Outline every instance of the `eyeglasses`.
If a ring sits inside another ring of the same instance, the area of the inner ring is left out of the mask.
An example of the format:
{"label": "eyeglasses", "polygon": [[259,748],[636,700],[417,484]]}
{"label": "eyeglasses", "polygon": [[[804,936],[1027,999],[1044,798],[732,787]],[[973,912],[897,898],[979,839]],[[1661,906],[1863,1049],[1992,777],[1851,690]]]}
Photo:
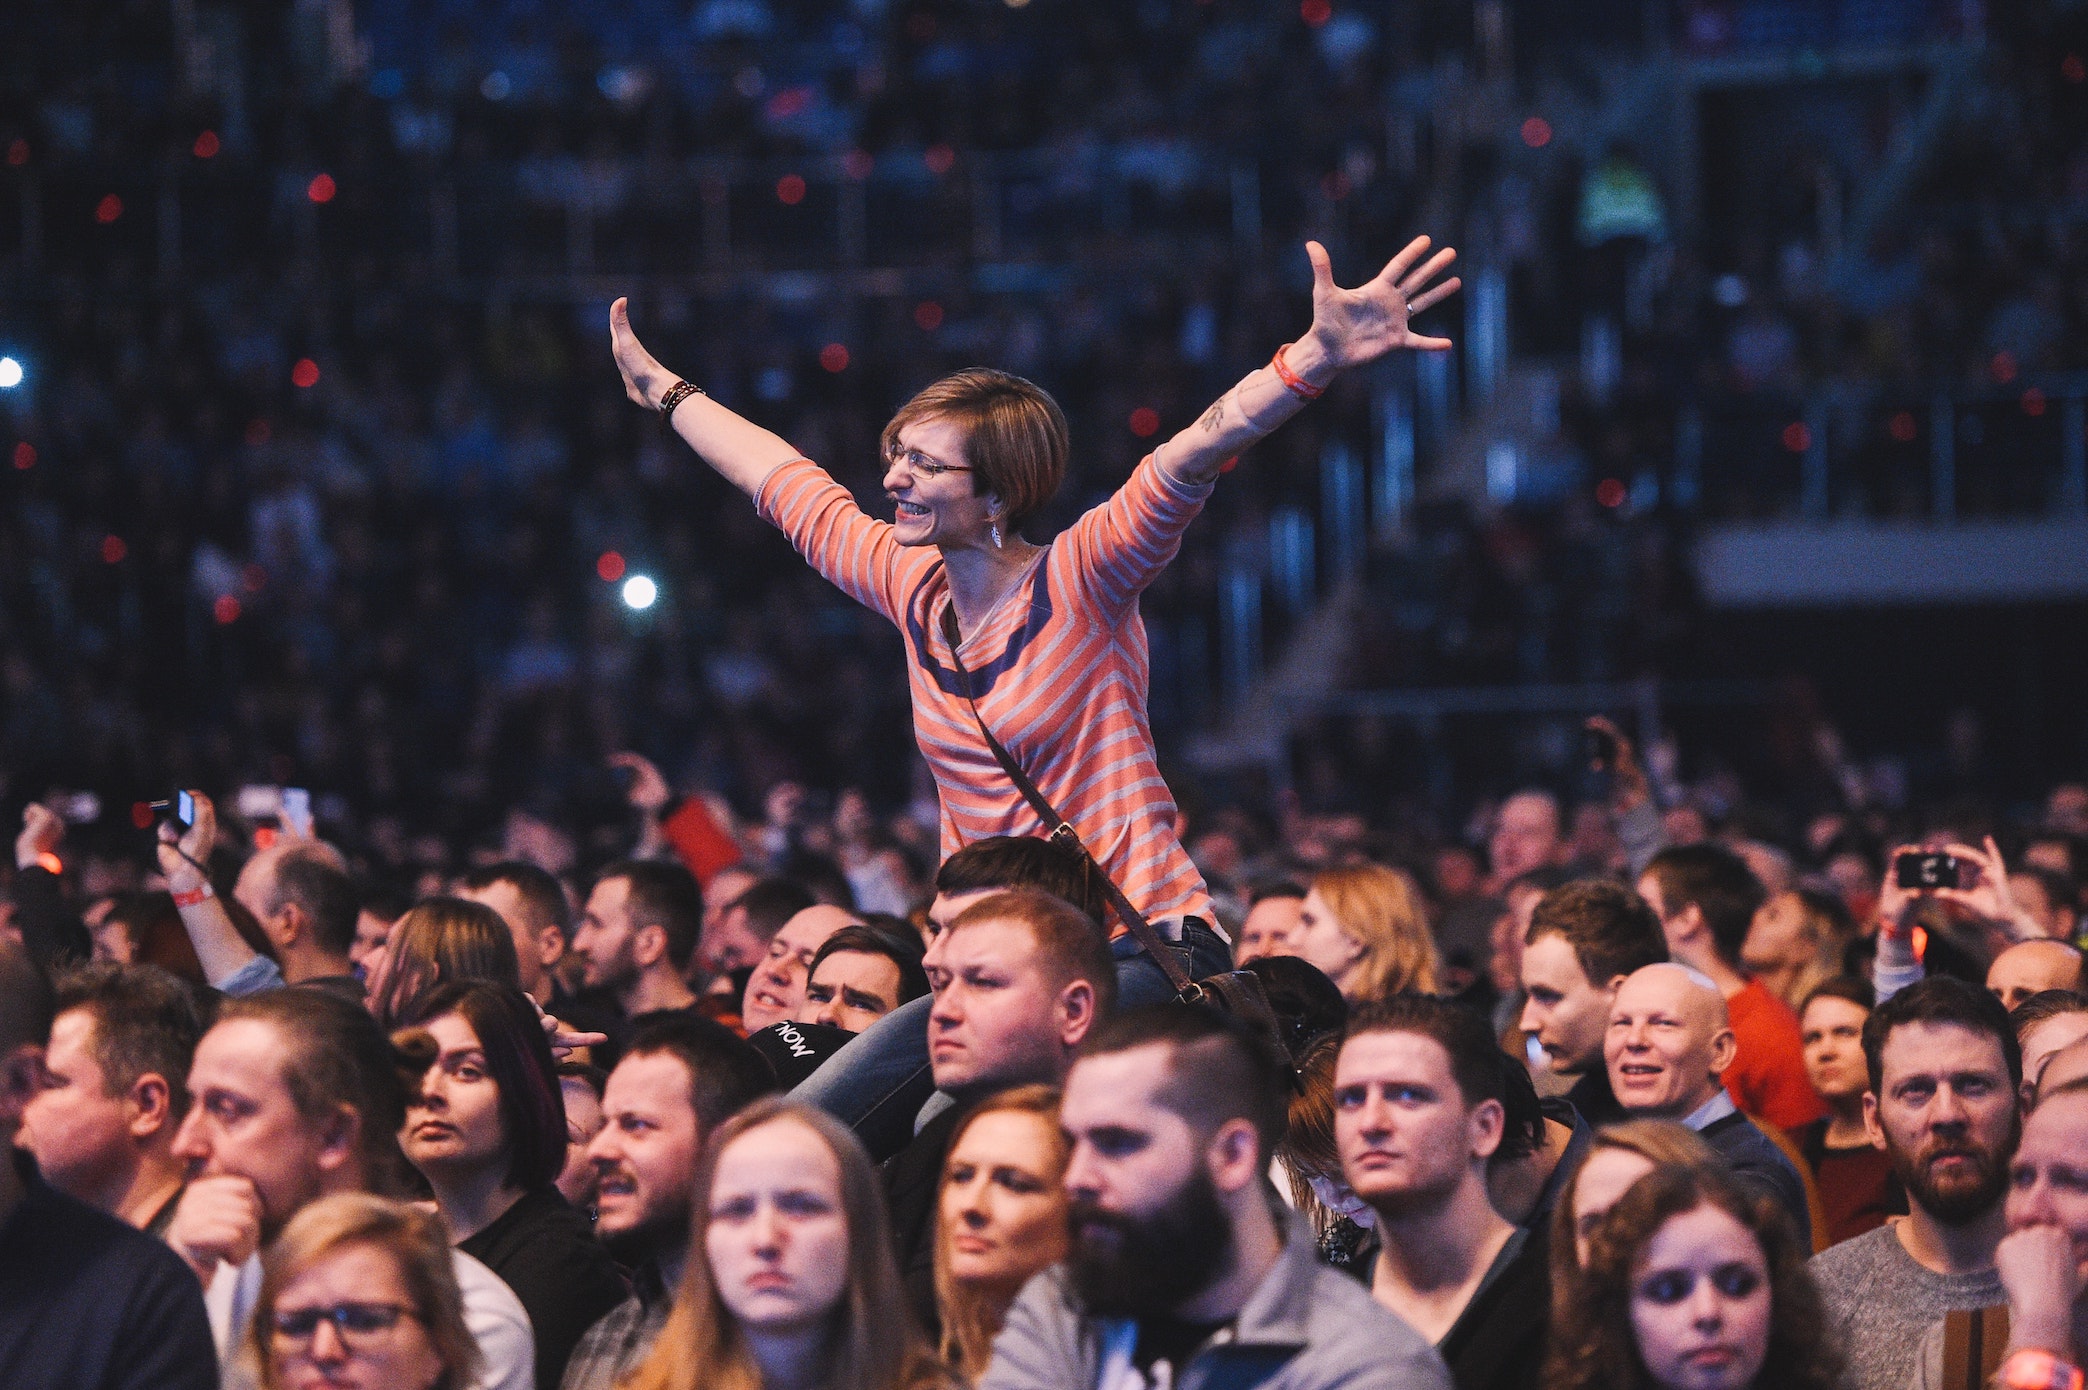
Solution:
{"label": "eyeglasses", "polygon": [[352,1350],[360,1349],[395,1327],[402,1316],[418,1319],[419,1314],[409,1307],[389,1303],[345,1302],[328,1307],[311,1307],[276,1311],[272,1319],[275,1338],[286,1343],[308,1345],[322,1322],[332,1322],[344,1346]]}
{"label": "eyeglasses", "polygon": [[895,449],[886,454],[887,466],[903,463],[909,471],[931,479],[953,472],[969,472],[974,470],[968,466],[944,464],[915,449]]}

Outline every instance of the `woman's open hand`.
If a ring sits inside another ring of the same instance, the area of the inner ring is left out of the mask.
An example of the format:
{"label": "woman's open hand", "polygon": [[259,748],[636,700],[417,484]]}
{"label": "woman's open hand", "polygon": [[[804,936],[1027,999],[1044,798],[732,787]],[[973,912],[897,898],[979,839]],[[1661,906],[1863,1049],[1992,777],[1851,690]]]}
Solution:
{"label": "woman's open hand", "polygon": [[1415,268],[1432,243],[1425,235],[1409,243],[1374,279],[1355,289],[1342,289],[1334,282],[1330,256],[1316,240],[1305,245],[1314,273],[1312,326],[1309,332],[1330,363],[1340,368],[1360,366],[1399,349],[1441,351],[1453,346],[1448,338],[1416,336],[1409,328],[1411,318],[1440,302],[1462,287],[1458,276],[1430,285],[1456,258],[1455,250],[1446,246]]}
{"label": "woman's open hand", "polygon": [[613,354],[630,401],[650,409],[656,409],[667,390],[678,379],[660,364],[638,340],[630,325],[627,298],[619,297],[611,305],[610,322]]}

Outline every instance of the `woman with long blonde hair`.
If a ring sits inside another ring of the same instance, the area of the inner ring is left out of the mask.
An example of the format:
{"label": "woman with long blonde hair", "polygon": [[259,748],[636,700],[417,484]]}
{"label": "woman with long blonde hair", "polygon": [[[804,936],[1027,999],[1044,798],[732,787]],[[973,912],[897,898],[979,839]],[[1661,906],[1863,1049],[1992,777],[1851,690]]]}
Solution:
{"label": "woman with long blonde hair", "polygon": [[1063,1176],[1069,1152],[1058,1119],[1059,1091],[1047,1085],[1029,1085],[1005,1091],[984,1101],[961,1122],[952,1136],[939,1189],[934,1257],[934,1287],[942,1325],[941,1350],[946,1363],[975,1384],[990,1361],[993,1342],[1015,1298],[1029,1278],[1063,1258],[1068,1240]]}
{"label": "woman with long blonde hair", "polygon": [[628,1390],[907,1390],[948,1390],[950,1379],[928,1348],[909,1308],[891,1251],[888,1223],[877,1173],[854,1135],[822,1112],[780,1096],[757,1101],[718,1129],[707,1146],[695,1179],[691,1250],[671,1314],[650,1354],[628,1382]]}
{"label": "woman with long blonde hair", "polygon": [[1366,863],[1323,870],[1313,880],[1283,953],[1302,958],[1329,976],[1350,1004],[1378,1001],[1405,990],[1433,993],[1438,990],[1439,961],[1419,889],[1406,873],[1377,864]]}

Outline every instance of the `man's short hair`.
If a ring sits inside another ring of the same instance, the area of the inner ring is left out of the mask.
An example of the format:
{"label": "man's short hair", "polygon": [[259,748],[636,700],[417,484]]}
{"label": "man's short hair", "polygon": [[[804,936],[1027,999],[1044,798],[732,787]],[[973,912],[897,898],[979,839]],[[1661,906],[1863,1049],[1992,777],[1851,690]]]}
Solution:
{"label": "man's short hair", "polygon": [[1286,877],[1253,880],[1246,886],[1246,898],[1250,909],[1265,901],[1291,899],[1301,900],[1308,894],[1306,887],[1294,879]]}
{"label": "man's short hair", "polygon": [[[1450,1071],[1468,1111],[1489,1099],[1503,1105],[1504,1117],[1516,1121],[1516,1130],[1504,1126],[1502,1145],[1508,1158],[1524,1156],[1532,1150],[1534,1137],[1528,1125],[1529,1106],[1509,1092],[1506,1069],[1514,1061],[1503,1052],[1488,1022],[1477,1011],[1445,998],[1404,991],[1353,1011],[1344,1034],[1344,1043],[1372,1033],[1412,1033],[1435,1041],[1447,1055]],[[1527,1100],[1534,1102],[1534,1086]]]}
{"label": "man's short hair", "polygon": [[938,869],[934,884],[937,894],[958,895],[997,889],[1031,888],[1053,895],[1083,911],[1097,923],[1106,922],[1107,903],[1086,859],[1040,837],[1002,836],[978,840],[953,853]]}
{"label": "man's short hair", "polygon": [[573,932],[572,914],[566,894],[555,877],[537,865],[525,861],[508,860],[470,870],[457,881],[457,888],[463,892],[482,893],[501,883],[509,885],[519,899],[524,917],[523,928],[534,936],[548,927],[557,927],[562,938],[570,940]]}
{"label": "man's short hair", "polygon": [[968,907],[946,926],[946,933],[991,922],[1014,921],[1028,928],[1040,955],[1050,967],[1058,989],[1077,980],[1086,980],[1095,991],[1098,1016],[1106,1016],[1115,1004],[1117,985],[1115,963],[1109,940],[1095,920],[1067,901],[1035,888],[1016,888],[998,892]]}
{"label": "man's short hair", "polygon": [[676,972],[685,972],[699,940],[704,914],[701,890],[694,876],[680,864],[642,860],[626,860],[610,864],[599,873],[597,883],[622,877],[629,884],[626,910],[633,930],[661,926],[666,936],[667,959]]}
{"label": "man's short hair", "polygon": [[1858,976],[1841,975],[1828,978],[1809,991],[1801,1002],[1798,1011],[1801,1016],[1814,999],[1833,998],[1852,1003],[1868,1012],[1875,1008],[1875,991],[1871,982]]}
{"label": "man's short hair", "polygon": [[718,1125],[756,1099],[777,1089],[774,1067],[753,1046],[717,1022],[680,1012],[665,1012],[648,1017],[637,1029],[622,1058],[665,1054],[682,1062],[690,1077],[690,1103],[698,1122],[700,1135],[708,1136]]}
{"label": "man's short hair", "polygon": [[747,929],[765,942],[771,940],[794,915],[818,903],[810,891],[794,880],[780,877],[766,877],[752,884],[728,905],[743,912]]}
{"label": "man's short hair", "polygon": [[144,1075],[157,1074],[168,1084],[170,1113],[177,1121],[187,1108],[186,1078],[204,1026],[195,995],[181,979],[156,966],[93,962],[62,972],[55,983],[54,1017],[79,1009],[93,1022],[92,1056],[103,1077],[104,1093],[111,1098],[125,1095]]}
{"label": "man's short hair", "polygon": [[2069,989],[2049,989],[2025,997],[2007,1016],[2019,1040],[2033,1028],[2053,1018],[2071,1014],[2088,1014],[2088,993]]}
{"label": "man's short hair", "polygon": [[1864,1024],[1862,1040],[1871,1092],[1882,1096],[1882,1052],[1894,1028],[1919,1024],[1949,1024],[1992,1037],[2000,1049],[2012,1088],[2019,1086],[2022,1078],[2021,1051],[2016,1031],[2000,1001],[1983,987],[1950,976],[1932,975],[1904,989],[1879,1004]]}
{"label": "man's short hair", "polygon": [[311,923],[314,941],[323,952],[336,956],[345,956],[353,944],[361,902],[352,877],[335,863],[331,851],[323,855],[298,845],[285,854],[274,865],[273,899],[275,911],[294,904]]}
{"label": "man's short hair", "polygon": [[930,987],[923,964],[924,951],[918,934],[909,930],[903,934],[883,926],[864,923],[852,923],[835,931],[818,949],[808,971],[807,980],[817,974],[820,964],[830,956],[849,952],[878,956],[892,962],[898,968],[899,978],[894,1005],[905,1003],[929,993]]}
{"label": "man's short hair", "polygon": [[1547,892],[1534,907],[1525,945],[1532,945],[1548,934],[1564,936],[1589,982],[1600,989],[1619,976],[1628,976],[1644,966],[1668,960],[1666,941],[1658,919],[1644,899],[1628,887],[1607,879],[1577,879]]}
{"label": "man's short hair", "polygon": [[1693,905],[1699,909],[1721,962],[1737,967],[1752,918],[1767,897],[1764,887],[1740,857],[1717,845],[1696,844],[1666,848],[1653,857],[1644,872],[1658,883],[1665,910],[1672,916]]}
{"label": "man's short hair", "polygon": [[1231,1013],[1204,1005],[1169,1002],[1135,1007],[1104,1021],[1084,1039],[1078,1056],[1088,1058],[1127,1052],[1154,1044],[1167,1047],[1166,1079],[1155,1096],[1163,1106],[1189,1123],[1198,1134],[1208,1136],[1229,1120],[1245,1118],[1255,1127],[1264,1161],[1284,1136],[1294,1073],[1288,1060],[1266,1033]]}
{"label": "man's short hair", "polygon": [[240,1021],[257,1021],[274,1027],[284,1045],[275,1057],[281,1079],[300,1118],[313,1124],[325,1122],[339,1105],[355,1110],[359,1120],[359,1148],[369,1189],[381,1195],[401,1195],[405,1189],[405,1161],[397,1142],[408,1102],[433,1055],[432,1040],[416,1033],[420,1050],[397,1048],[368,1011],[324,990],[283,988],[224,1001],[214,1027]]}
{"label": "man's short hair", "polygon": [[47,1042],[53,1015],[51,989],[48,981],[26,949],[18,942],[0,936],[0,1056],[24,1046],[42,1047]]}

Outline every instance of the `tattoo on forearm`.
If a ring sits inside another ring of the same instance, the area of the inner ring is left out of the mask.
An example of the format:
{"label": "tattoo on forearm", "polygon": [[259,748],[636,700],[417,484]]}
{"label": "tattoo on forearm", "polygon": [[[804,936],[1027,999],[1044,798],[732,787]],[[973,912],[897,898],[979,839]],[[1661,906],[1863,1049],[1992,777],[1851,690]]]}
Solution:
{"label": "tattoo on forearm", "polygon": [[1231,398],[1230,392],[1212,405],[1200,419],[1199,426],[1204,432],[1215,434],[1221,431],[1226,404]]}

